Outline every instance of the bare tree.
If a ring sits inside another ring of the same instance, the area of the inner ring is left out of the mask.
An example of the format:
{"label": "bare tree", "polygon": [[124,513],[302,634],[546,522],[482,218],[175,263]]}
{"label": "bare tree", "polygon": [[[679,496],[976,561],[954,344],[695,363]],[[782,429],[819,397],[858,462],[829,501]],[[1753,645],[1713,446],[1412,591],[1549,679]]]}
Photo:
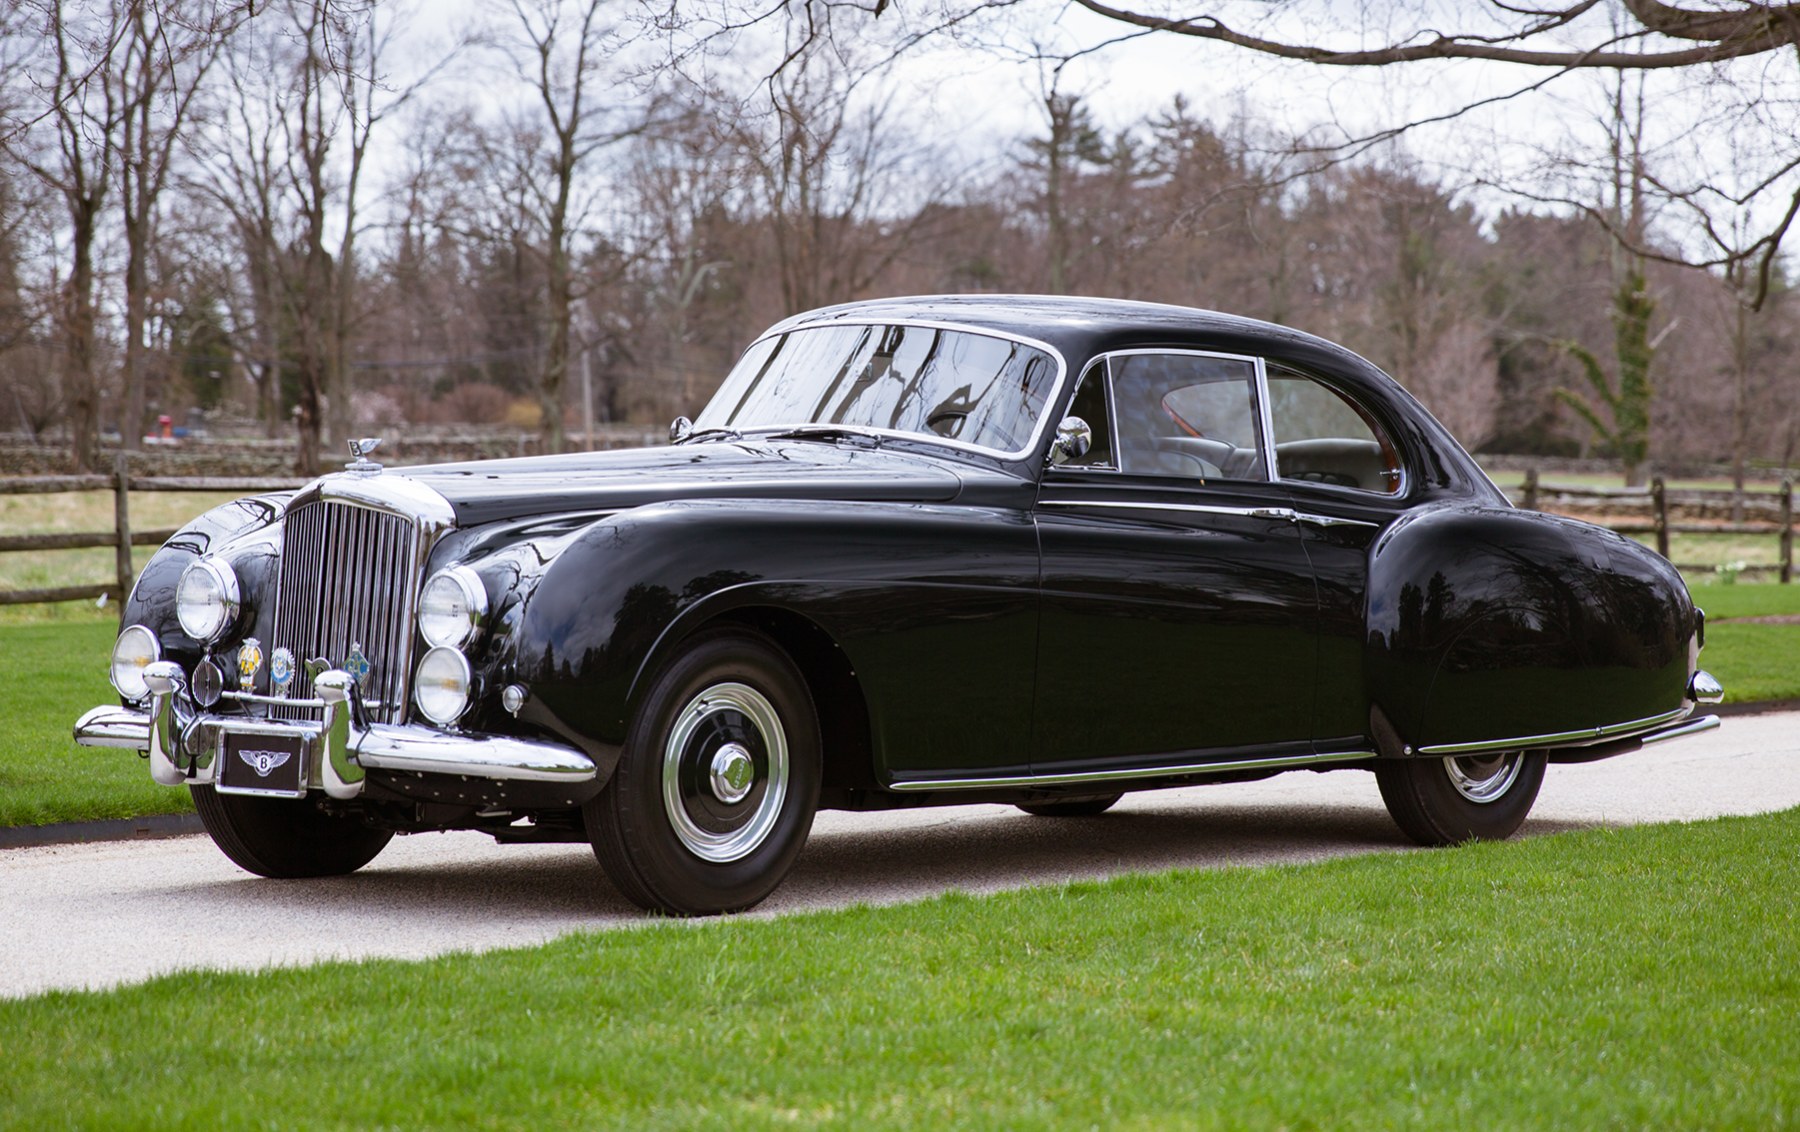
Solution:
{"label": "bare tree", "polygon": [[148,267],[159,201],[169,180],[171,161],[203,81],[238,19],[237,11],[203,0],[144,0],[128,7],[120,42],[102,73],[118,111],[117,161],[115,166],[126,247],[122,439],[126,448],[138,448],[146,404],[145,340],[149,289]]}
{"label": "bare tree", "polygon": [[509,46],[513,59],[530,84],[544,132],[516,129],[514,139],[536,141],[541,150],[518,153],[536,220],[542,225],[547,326],[539,389],[543,440],[547,451],[560,452],[564,446],[564,390],[569,371],[573,306],[578,290],[574,268],[575,240],[589,219],[593,199],[583,196],[578,175],[594,153],[642,131],[645,122],[641,111],[625,93],[620,55],[628,40],[619,27],[602,16],[603,0],[511,0],[516,32]]}
{"label": "bare tree", "polygon": [[[1756,302],[1765,294],[1783,241],[1800,210],[1800,160],[1792,92],[1800,82],[1800,6],[1787,0],[1741,0],[1733,2],[1642,0],[1565,0],[1559,3],[1516,4],[1506,0],[1482,0],[1453,5],[1315,0],[1271,5],[1263,0],[1149,0],[1145,3],[1075,0],[1077,5],[1119,29],[1107,44],[1150,35],[1245,52],[1310,68],[1427,68],[1456,61],[1494,64],[1516,80],[1512,88],[1378,126],[1355,128],[1328,152],[1330,161],[1359,154],[1408,130],[1444,122],[1504,100],[1533,94],[1571,74],[1602,71],[1685,74],[1716,87],[1721,104],[1711,112],[1758,122],[1767,145],[1757,166],[1728,163],[1667,182],[1669,193],[1732,203],[1755,221],[1749,240],[1721,253],[1633,241],[1627,230],[1612,233],[1642,255],[1713,268],[1744,260],[1759,283]],[[961,34],[992,16],[989,39],[1018,40],[1020,26],[1039,37],[1043,21],[1020,20],[1021,0],[939,0],[922,14],[908,9],[902,39],[911,42]],[[848,4],[789,4],[796,27],[819,28],[814,7],[861,7],[880,17],[890,6],[883,0]],[[1703,160],[1704,143],[1690,138],[1697,161]],[[1085,54],[1106,46],[1089,42]]]}
{"label": "bare tree", "polygon": [[61,199],[68,223],[67,270],[55,310],[63,361],[63,388],[72,436],[71,457],[76,470],[87,471],[97,467],[101,398],[96,321],[96,245],[117,159],[115,144],[120,114],[112,88],[100,77],[122,34],[125,12],[113,6],[103,17],[68,19],[60,0],[34,0],[14,15],[28,15],[35,27],[16,26],[9,29],[14,35],[38,35],[49,65],[28,51],[13,53],[37,102],[35,118],[14,118],[0,135],[9,156],[31,171]]}
{"label": "bare tree", "polygon": [[738,143],[752,173],[752,191],[767,224],[785,312],[866,295],[877,279],[928,235],[954,182],[937,153],[907,134],[905,124],[894,119],[892,96],[870,95],[864,84],[882,72],[847,49],[826,45],[797,57],[792,65],[769,81],[767,112],[747,114],[739,124]]}

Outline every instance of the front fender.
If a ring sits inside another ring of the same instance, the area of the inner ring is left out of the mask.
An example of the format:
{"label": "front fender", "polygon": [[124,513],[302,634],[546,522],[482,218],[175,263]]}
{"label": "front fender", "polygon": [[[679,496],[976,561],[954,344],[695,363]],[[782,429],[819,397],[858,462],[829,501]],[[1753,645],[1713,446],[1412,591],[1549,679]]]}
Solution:
{"label": "front fender", "polygon": [[[867,693],[877,736],[898,736],[909,758],[950,760],[979,744],[1024,745],[1029,727],[1031,653],[1035,646],[1036,543],[1031,522],[1018,511],[921,504],[757,500],[679,502],[639,508],[602,519],[569,540],[522,605],[511,668],[529,689],[545,725],[564,735],[620,745],[633,711],[654,673],[692,631],[734,610],[751,606],[796,614],[841,645]],[[959,721],[955,730],[931,726],[946,718]],[[906,682],[906,694],[883,695]]]}
{"label": "front fender", "polygon": [[193,560],[209,553],[223,556],[237,575],[246,607],[243,617],[254,618],[263,603],[261,595],[272,594],[279,547],[275,533],[287,499],[294,493],[284,492],[237,499],[209,510],[183,526],[151,556],[137,578],[123,606],[123,625],[142,624],[157,635],[165,657],[180,661],[188,671],[201,655],[201,646],[180,629],[175,610],[175,591],[182,573]]}
{"label": "front fender", "polygon": [[1685,698],[1695,617],[1685,586],[1671,565],[1635,542],[1596,526],[1541,513],[1495,508],[1446,508],[1421,513],[1387,531],[1372,552],[1367,667],[1370,697],[1408,746],[1421,747],[1555,734],[1646,719],[1681,708]]}

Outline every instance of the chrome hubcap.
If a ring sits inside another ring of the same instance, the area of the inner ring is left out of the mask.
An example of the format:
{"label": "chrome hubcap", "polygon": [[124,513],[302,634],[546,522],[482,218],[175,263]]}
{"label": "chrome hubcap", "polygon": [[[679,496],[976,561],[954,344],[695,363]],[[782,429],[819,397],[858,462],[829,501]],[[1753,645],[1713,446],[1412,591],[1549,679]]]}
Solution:
{"label": "chrome hubcap", "polygon": [[713,794],[719,801],[729,804],[741,802],[749,793],[754,782],[754,763],[748,751],[738,743],[726,743],[713,755],[710,771],[710,783]]}
{"label": "chrome hubcap", "polygon": [[784,728],[773,703],[758,690],[743,683],[730,682],[709,686],[693,698],[677,716],[669,733],[662,758],[662,795],[671,829],[684,847],[702,860],[722,864],[744,859],[768,839],[781,813],[788,789],[789,757]]}
{"label": "chrome hubcap", "polygon": [[1517,778],[1523,761],[1521,752],[1479,756],[1447,757],[1443,760],[1447,776],[1453,787],[1463,797],[1478,804],[1492,803],[1505,796]]}

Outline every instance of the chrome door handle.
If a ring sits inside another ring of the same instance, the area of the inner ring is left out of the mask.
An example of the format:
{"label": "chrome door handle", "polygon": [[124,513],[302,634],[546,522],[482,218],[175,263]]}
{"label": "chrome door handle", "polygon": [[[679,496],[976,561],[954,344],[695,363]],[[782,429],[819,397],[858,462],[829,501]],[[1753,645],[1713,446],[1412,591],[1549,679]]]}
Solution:
{"label": "chrome door handle", "polygon": [[1293,509],[1274,507],[1252,508],[1248,513],[1252,517],[1267,519],[1289,521],[1296,521],[1299,517]]}

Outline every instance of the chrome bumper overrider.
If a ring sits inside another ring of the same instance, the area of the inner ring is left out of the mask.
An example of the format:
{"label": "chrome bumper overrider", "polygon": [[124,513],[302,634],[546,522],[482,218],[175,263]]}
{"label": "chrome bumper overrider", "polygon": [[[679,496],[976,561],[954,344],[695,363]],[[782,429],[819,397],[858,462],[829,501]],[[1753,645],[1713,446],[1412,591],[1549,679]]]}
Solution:
{"label": "chrome bumper overrider", "polygon": [[320,722],[258,720],[202,714],[189,698],[183,673],[177,664],[163,660],[145,668],[145,680],[152,693],[148,712],[104,705],[86,712],[74,726],[74,739],[82,745],[147,751],[153,780],[166,785],[211,784],[217,781],[220,738],[224,732],[279,731],[303,736],[307,752],[306,784],[342,800],[361,794],[367,769],[454,775],[485,779],[576,784],[594,780],[598,768],[584,752],[555,742],[444,733],[407,725],[374,723],[358,726],[353,677],[338,669],[319,674],[313,685],[324,710]]}

